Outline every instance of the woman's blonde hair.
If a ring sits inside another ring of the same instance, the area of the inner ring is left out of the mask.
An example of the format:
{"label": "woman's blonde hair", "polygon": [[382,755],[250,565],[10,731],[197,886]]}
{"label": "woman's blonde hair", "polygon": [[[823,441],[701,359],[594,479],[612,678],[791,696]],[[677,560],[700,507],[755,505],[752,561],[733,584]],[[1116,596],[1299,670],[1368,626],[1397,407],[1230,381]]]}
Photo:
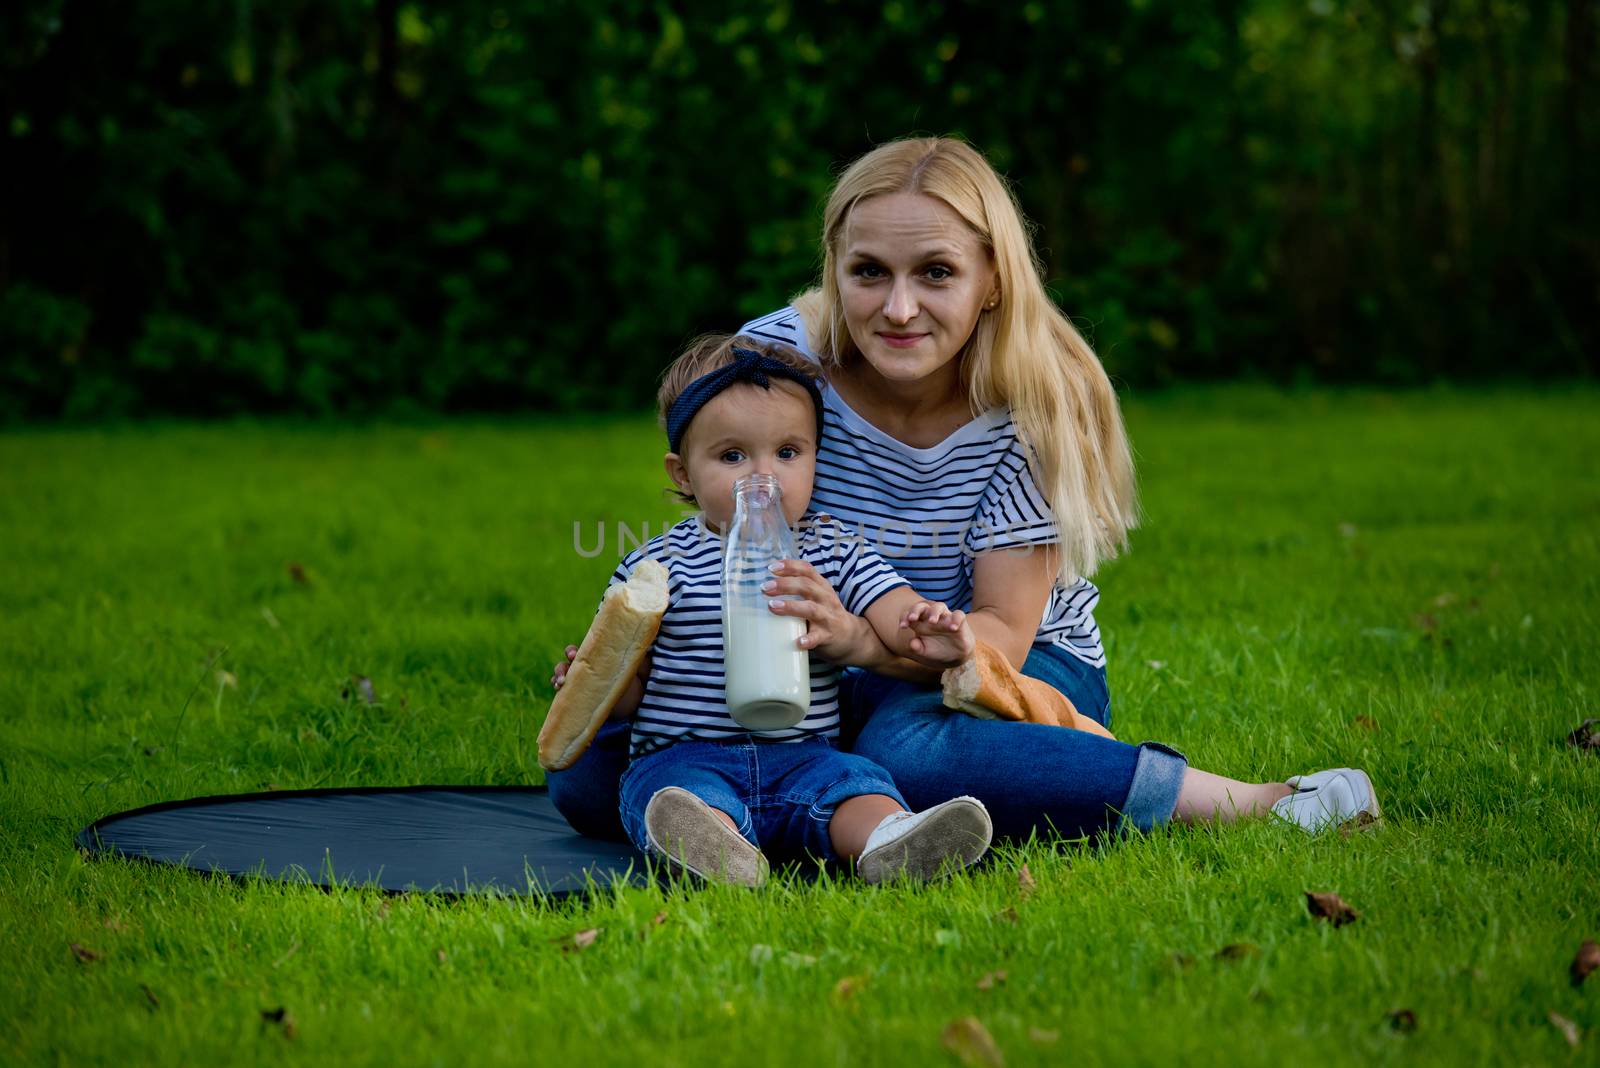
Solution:
{"label": "woman's blonde hair", "polygon": [[975,415],[999,404],[1009,405],[1038,487],[1050,502],[1061,540],[1060,581],[1069,584],[1123,550],[1138,515],[1131,451],[1115,393],[1097,356],[1046,292],[1027,224],[1008,185],[977,150],[957,139],[904,139],[880,145],[854,162],[837,181],[825,208],[821,284],[793,298],[811,343],[823,365],[835,370],[860,357],[845,321],[836,271],[844,227],[856,203],[874,196],[909,192],[934,196],[959,214],[988,250],[998,274],[999,304],[983,313],[958,358],[960,376]]}

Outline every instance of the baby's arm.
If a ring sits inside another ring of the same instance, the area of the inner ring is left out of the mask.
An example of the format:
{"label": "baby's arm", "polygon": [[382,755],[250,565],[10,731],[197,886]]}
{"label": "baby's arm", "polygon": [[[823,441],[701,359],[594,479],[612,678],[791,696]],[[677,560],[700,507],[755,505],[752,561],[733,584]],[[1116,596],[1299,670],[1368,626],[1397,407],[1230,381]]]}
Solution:
{"label": "baby's arm", "polygon": [[955,667],[969,659],[975,651],[976,639],[963,611],[949,609],[943,602],[923,600],[909,586],[900,586],[874,601],[864,612],[864,617],[889,657],[903,657],[937,668]]}
{"label": "baby's arm", "polygon": [[[641,703],[653,660],[653,651],[646,653],[635,676],[608,716],[609,721],[630,718]],[[560,690],[565,683],[567,671],[578,652],[578,646],[570,645],[565,650],[566,660],[557,665],[551,681],[554,689]]]}
{"label": "baby's arm", "polygon": [[653,650],[646,653],[634,678],[630,680],[629,685],[609,715],[609,720],[620,720],[630,718],[637,710],[642,700],[653,660]]}

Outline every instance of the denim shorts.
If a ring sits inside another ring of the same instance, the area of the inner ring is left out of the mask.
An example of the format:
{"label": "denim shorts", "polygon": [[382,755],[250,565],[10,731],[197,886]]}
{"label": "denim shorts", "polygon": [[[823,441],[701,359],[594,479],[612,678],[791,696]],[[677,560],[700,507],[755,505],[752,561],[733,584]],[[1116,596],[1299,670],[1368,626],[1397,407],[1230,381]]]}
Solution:
{"label": "denim shorts", "polygon": [[620,814],[627,836],[642,853],[651,851],[643,820],[646,806],[657,791],[670,786],[682,787],[733,819],[740,834],[776,863],[813,858],[837,861],[827,830],[837,806],[849,798],[871,794],[885,794],[904,806],[904,800],[888,774],[870,760],[838,751],[827,738],[815,737],[793,742],[774,743],[751,741],[684,741],[632,761],[620,783]]}

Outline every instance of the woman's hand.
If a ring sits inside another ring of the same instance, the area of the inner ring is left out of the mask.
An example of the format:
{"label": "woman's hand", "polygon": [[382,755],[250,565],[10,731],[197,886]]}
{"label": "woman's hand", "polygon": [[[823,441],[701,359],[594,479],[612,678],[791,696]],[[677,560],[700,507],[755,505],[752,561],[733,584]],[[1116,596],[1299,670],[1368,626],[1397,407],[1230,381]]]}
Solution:
{"label": "woman's hand", "polygon": [[[818,654],[830,662],[844,664],[863,656],[863,643],[870,639],[875,649],[879,643],[864,620],[846,610],[832,585],[804,560],[788,559],[771,565],[775,576],[762,585],[762,589],[771,599],[769,609],[778,615],[803,619],[807,625],[807,632],[798,639],[798,647]],[[795,596],[799,600],[777,600],[782,596]]]}
{"label": "woman's hand", "polygon": [[964,612],[951,609],[942,602],[917,601],[901,618],[899,627],[913,631],[909,644],[912,654],[931,665],[947,668],[957,666],[970,658],[976,650],[976,639]]}
{"label": "woman's hand", "polygon": [[565,649],[566,660],[557,663],[554,669],[551,681],[554,688],[558,690],[563,686],[567,673],[578,652],[578,645],[568,645]]}

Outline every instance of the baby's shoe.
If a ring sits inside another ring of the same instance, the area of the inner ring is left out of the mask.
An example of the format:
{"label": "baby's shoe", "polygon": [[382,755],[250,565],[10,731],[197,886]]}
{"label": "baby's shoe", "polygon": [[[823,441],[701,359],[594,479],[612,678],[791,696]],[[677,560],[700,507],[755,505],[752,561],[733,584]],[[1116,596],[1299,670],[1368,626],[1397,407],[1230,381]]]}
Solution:
{"label": "baby's shoe", "polygon": [[768,862],[759,850],[725,822],[715,810],[690,791],[677,787],[666,787],[656,792],[645,807],[644,822],[650,848],[676,868],[707,880],[751,887],[760,887],[768,877]]}
{"label": "baby's shoe", "polygon": [[927,880],[974,863],[986,853],[992,837],[992,822],[982,803],[969,796],[960,796],[918,813],[900,812],[886,817],[870,835],[856,864],[857,873],[864,881],[875,884],[885,882],[902,873],[913,879]]}
{"label": "baby's shoe", "polygon": [[1363,770],[1340,768],[1326,770],[1308,775],[1291,777],[1285,782],[1295,790],[1273,804],[1271,810],[1273,815],[1300,827],[1308,833],[1316,833],[1353,820],[1362,826],[1378,824],[1381,820],[1381,812],[1370,778]]}

